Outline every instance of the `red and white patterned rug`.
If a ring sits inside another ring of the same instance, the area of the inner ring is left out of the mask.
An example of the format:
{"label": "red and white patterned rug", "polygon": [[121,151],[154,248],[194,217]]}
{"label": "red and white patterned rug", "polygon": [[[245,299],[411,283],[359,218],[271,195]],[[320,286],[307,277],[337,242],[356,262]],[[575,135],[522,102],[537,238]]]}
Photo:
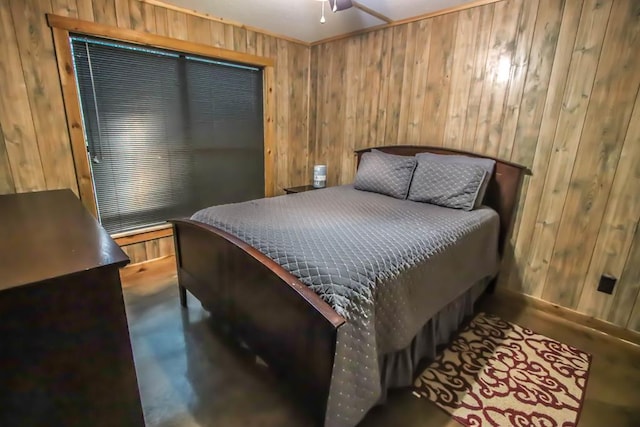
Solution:
{"label": "red and white patterned rug", "polygon": [[573,347],[541,335],[491,315],[480,313],[470,323],[449,345],[447,349],[416,379],[414,396],[428,398],[459,422],[467,426],[501,426],[571,427],[576,425],[583,402],[591,360],[591,355]]}

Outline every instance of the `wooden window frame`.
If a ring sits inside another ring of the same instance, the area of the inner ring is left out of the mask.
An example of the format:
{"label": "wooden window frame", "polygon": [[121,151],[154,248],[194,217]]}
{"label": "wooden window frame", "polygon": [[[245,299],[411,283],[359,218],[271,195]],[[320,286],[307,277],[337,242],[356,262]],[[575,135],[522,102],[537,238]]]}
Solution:
{"label": "wooden window frame", "polygon": [[85,143],[83,124],[76,79],[74,71],[70,37],[70,33],[99,37],[112,40],[192,54],[263,68],[263,104],[265,196],[272,197],[275,161],[274,151],[274,119],[275,95],[273,89],[275,82],[274,59],[258,56],[148,33],[104,25],[51,14],[47,14],[48,25],[52,28],[53,38],[64,103],[80,198],[87,209],[97,218],[98,214],[92,176]]}
{"label": "wooden window frame", "polygon": [[170,224],[162,224],[132,231],[113,234],[111,236],[114,241],[120,246],[124,246],[158,239],[173,236],[173,226]]}

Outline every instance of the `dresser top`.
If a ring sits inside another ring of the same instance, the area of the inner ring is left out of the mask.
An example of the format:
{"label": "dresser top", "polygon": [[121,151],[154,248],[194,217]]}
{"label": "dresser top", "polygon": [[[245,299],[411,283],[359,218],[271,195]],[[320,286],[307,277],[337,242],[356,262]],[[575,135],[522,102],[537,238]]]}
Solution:
{"label": "dresser top", "polygon": [[109,265],[124,266],[129,260],[125,254],[70,190],[56,190],[39,192],[7,195],[0,196],[0,291],[40,281]]}

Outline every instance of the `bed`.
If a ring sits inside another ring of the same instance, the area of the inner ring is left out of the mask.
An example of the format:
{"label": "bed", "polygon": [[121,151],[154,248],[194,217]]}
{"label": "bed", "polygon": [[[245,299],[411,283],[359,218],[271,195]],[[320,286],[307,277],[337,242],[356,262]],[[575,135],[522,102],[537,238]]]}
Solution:
{"label": "bed", "polygon": [[[405,377],[411,378],[415,360],[433,352],[433,346],[447,340],[489,280],[493,286],[510,227],[524,168],[497,159],[484,196],[484,207],[466,212],[371,193],[344,186],[202,210],[189,219],[173,220],[181,304],[186,307],[186,291],[194,295],[216,320],[228,327],[232,336],[244,343],[297,390],[320,426],[351,426],[358,422],[370,407],[384,399],[387,387],[407,384]],[[422,146],[377,146],[376,151],[401,156],[431,153],[482,158],[476,154]],[[356,151],[357,164],[371,149]],[[439,286],[423,286],[425,276]]]}

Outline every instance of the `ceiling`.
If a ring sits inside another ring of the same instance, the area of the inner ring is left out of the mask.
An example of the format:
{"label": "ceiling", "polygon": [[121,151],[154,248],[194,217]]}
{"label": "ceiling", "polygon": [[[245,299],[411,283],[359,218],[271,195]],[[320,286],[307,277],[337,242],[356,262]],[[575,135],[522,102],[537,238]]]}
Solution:
{"label": "ceiling", "polygon": [[361,10],[368,8],[394,21],[402,20],[475,1],[471,0],[360,0],[356,2],[364,8],[355,7],[335,13],[330,11],[327,3],[325,3],[326,24],[320,23],[322,1],[318,0],[164,0],[164,2],[221,18],[242,23],[249,26],[266,30],[273,33],[283,35],[307,42],[311,42],[387,23]]}

